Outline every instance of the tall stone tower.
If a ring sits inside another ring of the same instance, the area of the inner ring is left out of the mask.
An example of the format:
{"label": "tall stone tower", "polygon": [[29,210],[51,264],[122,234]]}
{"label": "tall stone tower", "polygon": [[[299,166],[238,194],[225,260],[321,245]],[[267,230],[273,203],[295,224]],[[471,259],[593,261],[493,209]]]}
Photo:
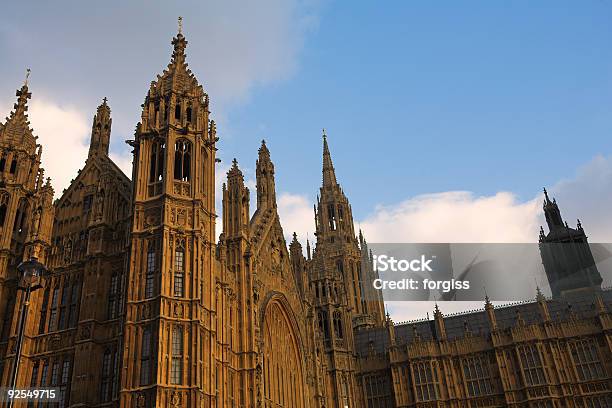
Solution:
{"label": "tall stone tower", "polygon": [[[54,212],[52,201],[54,193],[49,180],[44,181],[44,170],[40,167],[41,163],[42,148],[37,142],[29,123],[27,103],[31,96],[26,79],[24,85],[16,92],[17,100],[12,111],[4,124],[0,123],[0,384],[7,384],[14,356],[18,322],[19,306],[22,302],[22,292],[16,290],[19,283],[18,263],[35,257],[39,262],[46,263],[47,250],[50,243]],[[24,355],[28,354],[32,337],[35,333],[34,324],[30,321],[25,330],[23,349]],[[36,310],[40,301],[40,291],[34,294],[30,300],[30,308]],[[27,357],[23,357],[22,364],[26,365]],[[19,377],[17,385],[22,383]]]}
{"label": "tall stone tower", "polygon": [[541,227],[539,241],[541,257],[554,298],[568,294],[586,290],[601,290],[602,278],[595,263],[594,258],[588,243],[587,237],[579,220],[576,229],[570,227],[562,218],[561,213],[555,199],[550,200],[545,188],[543,208],[549,230],[547,235]]}
{"label": "tall stone tower", "polygon": [[209,120],[209,98],[185,62],[186,39],[180,31],[172,41],[174,47],[171,61],[166,70],[153,81],[144,102],[141,121],[137,126],[133,148],[134,210],[128,280],[122,375],[121,406],[139,407],[170,406],[190,407],[209,406],[215,399],[215,371],[216,345],[213,240],[215,236],[215,144],[217,140],[214,122]]}
{"label": "tall stone tower", "polygon": [[355,362],[352,350],[354,350],[353,329],[374,325],[377,321],[382,322],[383,316],[378,313],[369,313],[363,286],[366,282],[362,277],[361,252],[355,234],[351,206],[337,180],[328,145],[327,136],[323,133],[323,158],[322,185],[315,210],[316,232],[316,245],[312,261],[310,280],[315,292],[314,302],[320,331],[323,337],[330,375],[327,395],[331,398],[330,406],[343,408],[356,406]]}

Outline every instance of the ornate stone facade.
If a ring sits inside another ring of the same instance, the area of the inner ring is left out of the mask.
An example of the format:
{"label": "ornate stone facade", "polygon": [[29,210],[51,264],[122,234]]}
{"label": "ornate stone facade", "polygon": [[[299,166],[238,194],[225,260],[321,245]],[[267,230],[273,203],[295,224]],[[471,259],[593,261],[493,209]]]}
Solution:
{"label": "ornate stone facade", "polygon": [[9,384],[22,292],[17,291],[18,263],[35,257],[50,269],[42,290],[32,293],[18,387],[51,386],[60,389],[61,407],[225,407],[316,408],[438,406],[459,407],[486,406],[583,407],[610,406],[612,321],[608,308],[612,300],[609,292],[574,293],[574,300],[548,300],[539,295],[535,302],[495,309],[487,299],[484,310],[446,318],[436,309],[434,319],[395,326],[385,314],[382,298],[369,284],[375,276],[364,236],[355,231],[350,203],[337,180],[326,136],[323,140],[323,181],[315,208],[316,246],[304,251],[295,234],[288,245],[279,219],[275,189],[275,170],[268,147],[262,141],[256,164],[256,208],[251,217],[249,189],[235,159],[222,189],[222,231],[216,241],[215,174],[218,135],[209,114],[210,99],[185,62],[186,39],[181,32],[174,39],[170,65],[150,84],[134,139],[127,142],[133,149],[132,182],[108,157],[112,119],[106,98],[94,114],[89,155],[70,187],[52,204],[53,191],[40,168],[42,146],[37,145],[27,120],[28,83],[18,91],[14,109],[0,131],[0,383]]}

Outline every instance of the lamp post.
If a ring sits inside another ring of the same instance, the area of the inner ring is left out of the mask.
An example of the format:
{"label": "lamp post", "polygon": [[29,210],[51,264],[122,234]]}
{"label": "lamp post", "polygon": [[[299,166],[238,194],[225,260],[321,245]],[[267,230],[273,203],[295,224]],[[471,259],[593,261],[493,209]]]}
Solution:
{"label": "lamp post", "polygon": [[[19,370],[19,366],[22,352],[22,346],[28,311],[31,292],[41,288],[40,279],[46,271],[45,266],[32,257],[30,260],[22,262],[17,268],[21,275],[18,284],[17,289],[23,291],[24,295],[22,301],[18,324],[18,333],[16,343],[16,349],[10,381],[10,390],[16,387]],[[13,408],[14,399],[9,400],[9,408]]]}

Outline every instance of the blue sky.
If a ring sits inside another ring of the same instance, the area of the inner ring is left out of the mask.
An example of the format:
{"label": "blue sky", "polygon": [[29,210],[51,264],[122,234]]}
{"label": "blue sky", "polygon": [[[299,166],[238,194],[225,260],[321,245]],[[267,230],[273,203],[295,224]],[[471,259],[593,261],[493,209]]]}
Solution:
{"label": "blue sky", "polygon": [[[318,138],[321,127],[326,126],[339,176],[359,216],[376,204],[394,202],[415,194],[461,189],[487,195],[499,190],[510,190],[525,198],[569,175],[594,155],[610,153],[612,90],[611,8],[609,2],[543,2],[534,7],[534,2],[460,2],[387,2],[384,8],[373,2],[328,3],[321,14],[318,30],[307,39],[297,74],[288,82],[256,91],[252,102],[234,111],[230,117],[238,135],[253,129],[265,129],[279,169],[279,183],[290,190],[317,185],[320,144]],[[229,140],[242,157],[248,157],[256,142],[241,145]]]}
{"label": "blue sky", "polygon": [[233,157],[237,157],[251,184],[260,139],[266,138],[276,167],[279,208],[286,235],[296,230],[302,238],[313,229],[312,205],[321,181],[321,128],[326,128],[339,180],[351,201],[356,222],[363,227],[371,241],[417,241],[520,242],[536,240],[541,219],[541,187],[550,185],[571,225],[580,216],[592,240],[612,242],[612,222],[608,205],[612,200],[612,24],[611,1],[390,1],[384,2],[313,0],[210,1],[102,3],[63,0],[55,2],[13,2],[5,4],[0,19],[0,115],[8,114],[27,67],[32,68],[30,120],[45,147],[43,162],[59,193],[85,161],[92,115],[103,96],[108,96],[113,113],[112,157],[127,171],[131,160],[124,140],[131,138],[149,82],[168,65],[177,16],[184,15],[188,63],[211,96],[213,113],[219,124],[221,166],[217,169],[220,180]]}
{"label": "blue sky", "polygon": [[[223,102],[222,157],[227,163],[235,155],[245,167],[253,167],[258,140],[266,137],[277,165],[279,189],[314,196],[320,179],[320,128],[327,127],[338,172],[358,216],[365,216],[375,204],[396,202],[412,195],[451,190],[468,190],[481,195],[509,189],[525,198],[567,176],[595,155],[610,153],[612,95],[611,2],[603,1],[488,2],[484,1],[439,2],[393,1],[384,3],[323,1],[314,3],[271,1],[267,13],[280,6],[290,9],[287,24],[311,22],[297,32],[290,52],[277,60],[292,67],[279,69],[278,77],[253,78],[245,91],[226,96],[222,86],[217,86],[211,100]],[[0,53],[9,57],[0,69],[2,99],[9,99],[22,78],[25,65],[33,66],[33,92],[57,96],[57,104],[75,103],[87,107],[90,115],[101,97],[108,95],[116,117],[113,150],[127,150],[122,142],[132,130],[149,81],[166,65],[177,14],[185,14],[185,30],[190,43],[188,59],[202,82],[207,85],[207,64],[226,55],[202,55],[208,41],[224,42],[222,37],[207,39],[199,21],[212,19],[226,31],[239,30],[243,18],[238,7],[228,11],[202,1],[178,7],[156,5],[142,14],[142,4],[97,8],[68,1],[62,5],[12,3],[5,5]],[[260,27],[254,25],[250,35],[258,37]]]}

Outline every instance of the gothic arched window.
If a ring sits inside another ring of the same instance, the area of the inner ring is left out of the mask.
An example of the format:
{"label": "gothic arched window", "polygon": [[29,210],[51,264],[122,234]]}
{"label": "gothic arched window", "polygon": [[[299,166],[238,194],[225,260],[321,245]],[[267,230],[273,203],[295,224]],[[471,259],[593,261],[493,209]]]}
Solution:
{"label": "gothic arched window", "polygon": [[78,307],[80,299],[80,282],[74,281],[71,289],[69,310],[68,321],[69,327],[76,327],[78,319]]}
{"label": "gothic arched window", "polygon": [[144,297],[149,298],[153,297],[154,291],[154,282],[156,270],[156,256],[155,243],[151,242],[149,244],[149,248],[147,252],[146,263],[146,271]]}
{"label": "gothic arched window", "polygon": [[191,123],[192,121],[192,107],[190,106],[188,106],[186,110],[186,119],[188,123]]}
{"label": "gothic arched window", "polygon": [[3,154],[2,155],[0,158],[0,172],[3,172],[5,170],[6,162],[6,156],[7,155]]}
{"label": "gothic arched window", "polygon": [[110,396],[112,373],[113,369],[112,365],[113,359],[112,351],[108,348],[104,353],[102,363],[102,370],[101,393],[102,401],[107,402],[111,400],[111,394]]}
{"label": "gothic arched window", "polygon": [[148,326],[143,329],[142,334],[140,370],[140,385],[148,385],[150,381],[151,359],[152,343],[151,330]]}
{"label": "gothic arched window", "polygon": [[344,338],[343,337],[343,331],[342,320],[340,312],[336,311],[334,314],[334,328],[335,336],[340,339]]}
{"label": "gothic arched window", "polygon": [[44,292],[43,298],[40,315],[39,328],[39,334],[43,334],[45,332],[46,324],[47,311],[49,300],[50,293],[50,289],[47,287]]}
{"label": "gothic arched window", "polygon": [[173,331],[172,338],[172,349],[171,372],[171,384],[182,384],[183,370],[183,332],[182,327],[176,326]]}
{"label": "gothic arched window", "polygon": [[14,174],[16,173],[17,165],[17,159],[15,156],[12,160],[11,165],[9,170],[10,174]]}
{"label": "gothic arched window", "polygon": [[120,289],[119,274],[115,271],[111,277],[108,296],[107,313],[107,317],[109,320],[118,317],[119,307],[119,291]]}
{"label": "gothic arched window", "polygon": [[8,207],[9,195],[8,193],[4,192],[0,192],[0,228],[4,226],[5,221]]}
{"label": "gothic arched window", "polygon": [[163,179],[165,150],[165,143],[161,142],[154,142],[151,146],[149,170],[149,183],[153,185],[149,185],[149,196],[153,196],[161,194],[161,183]]}
{"label": "gothic arched window", "polygon": [[21,234],[24,230],[24,224],[27,216],[28,208],[28,203],[25,198],[20,199],[16,215],[14,221],[13,234]]}
{"label": "gothic arched window", "polygon": [[329,331],[328,316],[326,311],[322,311],[318,313],[319,327],[321,334],[322,334],[325,341],[329,341]]}
{"label": "gothic arched window", "polygon": [[177,297],[184,297],[184,258],[185,254],[183,246],[177,246],[175,253],[175,259],[174,266],[175,264],[174,276],[174,295]]}
{"label": "gothic arched window", "polygon": [[335,207],[333,204],[329,204],[328,207],[328,215],[329,229],[334,232],[337,228],[337,223],[336,216]]}
{"label": "gothic arched window", "polygon": [[190,179],[191,157],[191,143],[184,139],[176,141],[175,148],[174,178],[174,180],[189,181]]}
{"label": "gothic arched window", "polygon": [[180,103],[177,103],[175,107],[175,118],[176,120],[180,120],[181,116],[181,107]]}
{"label": "gothic arched window", "polygon": [[67,310],[66,310],[68,303],[68,296],[70,292],[70,285],[68,281],[65,281],[62,288],[61,293],[61,297],[59,311],[59,318],[58,329],[63,331],[66,327],[67,319]]}

